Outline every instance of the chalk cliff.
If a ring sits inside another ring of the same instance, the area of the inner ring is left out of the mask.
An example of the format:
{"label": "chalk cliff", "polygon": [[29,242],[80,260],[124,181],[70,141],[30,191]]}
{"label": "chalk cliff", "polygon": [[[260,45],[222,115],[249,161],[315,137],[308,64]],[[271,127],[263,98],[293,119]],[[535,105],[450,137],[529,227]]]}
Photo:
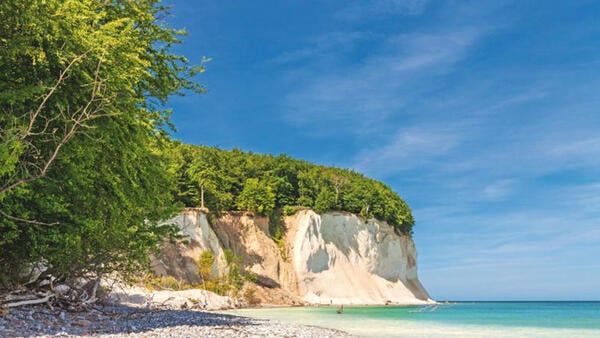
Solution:
{"label": "chalk cliff", "polygon": [[207,250],[212,252],[215,257],[215,261],[213,265],[213,274],[216,276],[222,274],[226,268],[226,262],[223,248],[218,238],[210,225],[204,212],[199,209],[186,209],[174,218],[163,223],[166,224],[176,224],[180,229],[182,240],[175,244],[167,243],[163,244],[160,256],[156,257],[152,257],[152,269],[159,275],[169,275],[174,277],[179,280],[192,284],[197,284],[201,282],[196,261],[200,256],[202,252]]}
{"label": "chalk cliff", "polygon": [[299,211],[294,216],[283,217],[284,236],[278,245],[269,234],[269,219],[242,212],[226,213],[211,224],[207,220],[206,214],[198,209],[187,209],[168,223],[177,223],[188,238],[189,244],[165,244],[163,253],[154,259],[153,268],[159,274],[169,274],[185,281],[197,283],[199,279],[193,260],[198,258],[203,249],[212,251],[217,259],[213,268],[216,274],[224,274],[224,249],[230,249],[236,255],[242,258],[243,268],[257,275],[257,295],[265,302],[284,304],[305,303],[336,304],[418,304],[433,302],[417,278],[416,253],[415,245],[409,236],[399,235],[387,223],[372,219],[366,222],[353,214],[334,212],[320,215],[310,210]]}

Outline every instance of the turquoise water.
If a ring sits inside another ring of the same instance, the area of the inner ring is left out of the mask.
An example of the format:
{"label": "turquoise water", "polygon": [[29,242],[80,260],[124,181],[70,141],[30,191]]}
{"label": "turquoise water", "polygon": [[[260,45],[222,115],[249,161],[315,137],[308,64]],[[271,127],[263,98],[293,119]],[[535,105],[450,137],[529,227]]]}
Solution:
{"label": "turquoise water", "polygon": [[232,311],[230,313],[258,318],[271,319],[340,329],[360,336],[404,337],[543,337],[600,337],[600,302],[461,302],[457,303],[412,307],[345,307],[342,315],[336,313],[337,307],[273,308],[259,309],[244,309]]}

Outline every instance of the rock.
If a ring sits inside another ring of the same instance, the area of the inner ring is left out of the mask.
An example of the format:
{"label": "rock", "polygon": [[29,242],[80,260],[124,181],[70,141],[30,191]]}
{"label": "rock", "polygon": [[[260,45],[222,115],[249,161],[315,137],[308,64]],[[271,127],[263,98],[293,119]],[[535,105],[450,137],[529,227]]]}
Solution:
{"label": "rock", "polygon": [[70,291],[71,289],[69,286],[62,284],[54,287],[54,291],[56,295],[63,295]]}
{"label": "rock", "polygon": [[23,277],[29,277],[29,281],[25,284],[29,284],[34,282],[38,280],[38,279],[42,274],[43,273],[48,270],[47,262],[48,261],[42,258],[40,261],[33,263],[29,264],[26,269],[22,272]]}
{"label": "rock", "polygon": [[84,319],[80,319],[74,322],[74,324],[75,324],[82,327],[88,327],[93,324],[92,323],[91,321]]}
{"label": "rock", "polygon": [[[218,295],[209,291],[197,289],[174,291],[165,290],[157,291],[152,291],[139,287],[133,286],[115,285],[107,298],[107,303],[114,305],[122,305],[134,307],[167,308],[171,309],[194,308],[200,308],[208,310],[230,309],[235,307],[235,302],[230,297]],[[188,304],[194,304],[192,307]]]}

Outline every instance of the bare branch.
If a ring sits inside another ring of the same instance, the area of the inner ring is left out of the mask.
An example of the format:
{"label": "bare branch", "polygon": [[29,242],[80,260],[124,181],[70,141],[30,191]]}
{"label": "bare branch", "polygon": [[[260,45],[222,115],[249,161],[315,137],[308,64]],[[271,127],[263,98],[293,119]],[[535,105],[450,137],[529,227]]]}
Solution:
{"label": "bare branch", "polygon": [[[87,122],[111,114],[103,114],[107,98],[102,97],[104,86],[104,80],[99,76],[104,57],[104,52],[100,57],[94,71],[94,80],[89,84],[92,85],[90,96],[86,103],[78,109],[72,111],[68,107],[58,107],[59,116],[51,117],[40,115],[47,102],[68,76],[69,71],[73,65],[87,55],[89,51],[74,58],[60,74],[55,84],[43,98],[40,104],[35,111],[31,113],[28,128],[19,136],[19,141],[26,145],[24,153],[20,157],[21,166],[27,174],[22,175],[20,179],[9,180],[4,186],[0,187],[0,195],[17,187],[45,176],[49,168],[54,161],[65,144],[82,129],[88,129],[93,128]],[[38,162],[28,160],[28,158],[37,159],[41,157],[40,149],[30,140],[33,135],[45,143],[56,142],[48,157]],[[60,117],[65,120],[61,137],[56,127],[50,130],[50,126]],[[34,131],[34,126],[41,117],[45,120],[43,125],[39,131]],[[30,169],[35,169],[35,172],[30,172]]]}
{"label": "bare branch", "polygon": [[24,223],[38,225],[51,226],[60,224],[59,222],[55,222],[49,223],[33,220],[29,220],[12,216],[7,214],[4,212],[0,210],[0,214],[7,218],[12,220],[15,221]]}
{"label": "bare branch", "polygon": [[44,97],[42,101],[38,107],[33,113],[30,119],[29,125],[27,129],[21,138],[23,139],[29,135],[32,130],[36,120],[39,115],[46,104],[46,103],[58,88],[65,78],[68,72],[73,65],[84,57],[89,51],[88,51],[75,57],[59,75],[59,77],[56,82],[54,86],[50,88],[50,90]]}

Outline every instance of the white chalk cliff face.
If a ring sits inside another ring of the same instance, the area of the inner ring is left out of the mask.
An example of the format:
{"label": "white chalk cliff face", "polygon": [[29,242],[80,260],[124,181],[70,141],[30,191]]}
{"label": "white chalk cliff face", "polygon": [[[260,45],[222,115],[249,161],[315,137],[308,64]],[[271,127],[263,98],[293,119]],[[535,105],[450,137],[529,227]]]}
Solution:
{"label": "white chalk cliff face", "polygon": [[354,215],[346,213],[327,213],[321,216],[311,211],[301,211],[290,221],[297,226],[293,242],[293,264],[298,281],[299,296],[311,303],[356,304],[415,304],[431,302],[430,298],[418,279],[417,274],[415,245],[408,236],[398,236],[391,227],[384,222],[373,220],[366,222]]}
{"label": "white chalk cliff face", "polygon": [[[247,213],[228,213],[219,218],[214,226],[209,225],[205,214],[197,209],[186,209],[178,217],[168,222],[179,224],[183,233],[189,235],[191,248],[186,249],[180,245],[176,251],[187,257],[186,262],[194,256],[198,258],[202,250],[211,250],[217,258],[223,257],[223,249],[229,249],[242,258],[245,269],[258,275],[259,293],[265,302],[287,304],[301,302],[324,304],[419,304],[433,302],[417,278],[416,253],[415,245],[410,237],[396,234],[391,226],[376,220],[365,222],[354,214],[336,212],[319,215],[309,209],[284,218],[285,237],[282,246],[277,246],[268,234],[268,219]],[[180,266],[182,261],[171,251],[168,258],[164,254],[155,261],[155,273],[164,274],[173,271],[183,272],[175,276],[197,283],[198,275],[190,277],[198,269],[190,266]],[[224,268],[221,263],[214,266],[218,269]]]}
{"label": "white chalk cliff face", "polygon": [[170,275],[189,283],[198,283],[202,281],[198,273],[198,267],[195,262],[200,256],[202,252],[208,250],[214,254],[215,260],[213,267],[213,275],[217,276],[224,273],[227,265],[223,248],[208,221],[205,213],[197,209],[186,209],[175,217],[163,223],[166,224],[176,224],[180,229],[180,234],[183,235],[183,240],[176,244],[172,244],[168,242],[163,243],[161,253],[158,257],[153,257],[152,262],[152,269],[159,275]]}

